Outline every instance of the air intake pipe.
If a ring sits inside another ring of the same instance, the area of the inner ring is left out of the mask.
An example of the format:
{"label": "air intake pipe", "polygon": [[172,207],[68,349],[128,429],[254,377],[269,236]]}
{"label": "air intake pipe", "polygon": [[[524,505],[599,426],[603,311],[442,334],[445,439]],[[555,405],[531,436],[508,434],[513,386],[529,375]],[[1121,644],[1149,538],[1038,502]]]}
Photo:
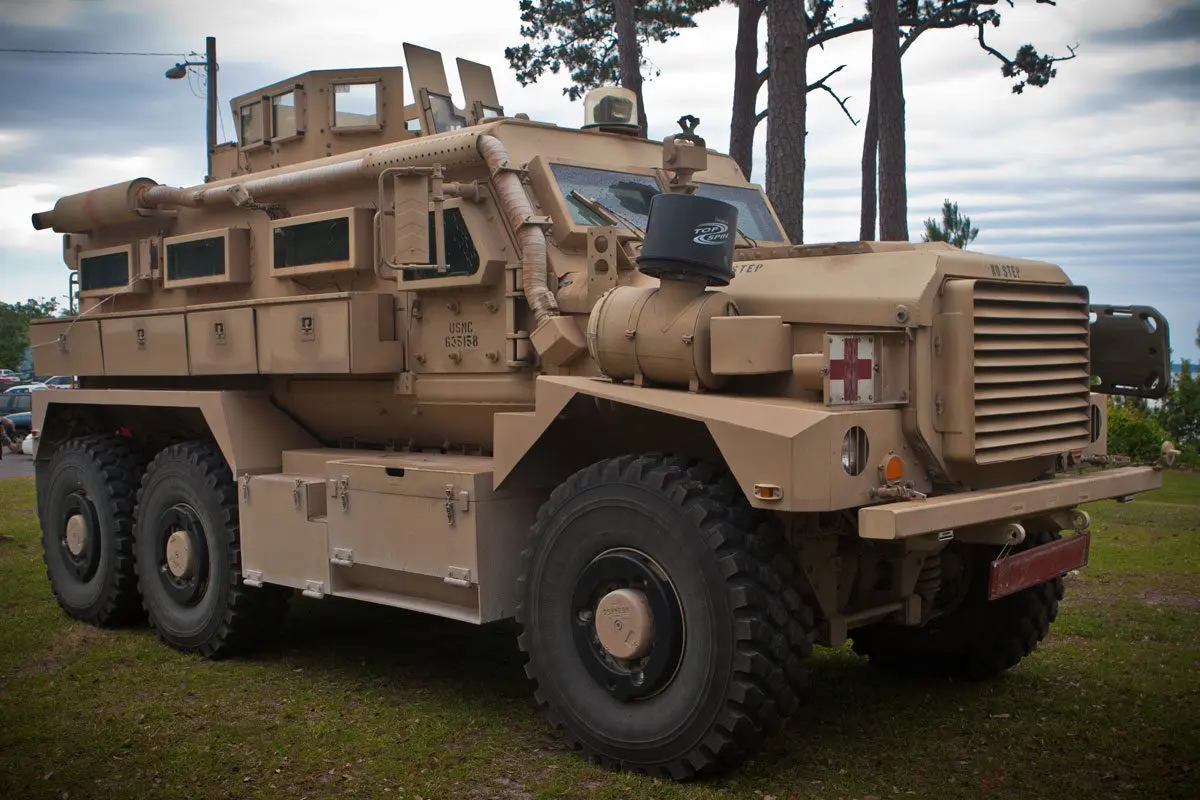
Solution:
{"label": "air intake pipe", "polygon": [[522,290],[534,315],[537,328],[559,313],[557,301],[548,284],[547,249],[545,234],[540,224],[534,219],[533,210],[518,173],[511,165],[508,152],[500,140],[488,134],[479,135],[477,146],[492,176],[492,181],[497,193],[497,200],[507,216],[511,227],[516,233],[521,252]]}

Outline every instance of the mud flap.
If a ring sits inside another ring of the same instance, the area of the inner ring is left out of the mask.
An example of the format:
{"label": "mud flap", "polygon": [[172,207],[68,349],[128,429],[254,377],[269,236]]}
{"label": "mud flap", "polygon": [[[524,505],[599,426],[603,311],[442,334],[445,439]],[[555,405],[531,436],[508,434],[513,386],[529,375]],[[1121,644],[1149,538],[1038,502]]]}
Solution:
{"label": "mud flap", "polygon": [[1087,564],[1090,547],[1090,533],[1078,533],[991,562],[988,592],[989,600],[995,600],[1057,577]]}
{"label": "mud flap", "polygon": [[1105,394],[1160,399],[1166,396],[1170,386],[1169,333],[1167,320],[1155,308],[1144,306],[1112,306],[1092,305],[1089,310],[1097,316],[1090,326],[1092,374],[1098,382],[1092,391]]}

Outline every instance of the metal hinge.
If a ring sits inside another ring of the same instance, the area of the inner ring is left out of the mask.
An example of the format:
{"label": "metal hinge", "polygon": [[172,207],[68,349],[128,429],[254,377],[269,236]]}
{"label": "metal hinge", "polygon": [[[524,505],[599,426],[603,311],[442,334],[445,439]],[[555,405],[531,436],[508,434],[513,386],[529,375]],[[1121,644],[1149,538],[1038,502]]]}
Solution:
{"label": "metal hinge", "polygon": [[301,510],[301,500],[303,483],[303,479],[295,479],[293,483],[292,492],[293,505],[295,510]]}
{"label": "metal hinge", "polygon": [[459,567],[449,566],[447,575],[444,579],[444,583],[453,586],[465,588],[469,588],[471,584],[470,580],[471,574],[470,569]]}
{"label": "metal hinge", "polygon": [[335,548],[331,557],[330,562],[333,566],[348,567],[353,566],[354,562],[353,549]]}
{"label": "metal hinge", "polygon": [[305,587],[302,592],[303,596],[315,599],[322,599],[326,595],[324,582],[316,581],[305,581]]}
{"label": "metal hinge", "polygon": [[337,480],[334,489],[334,496],[339,499],[341,507],[344,512],[348,511],[349,500],[348,495],[349,477],[344,475]]}
{"label": "metal hinge", "polygon": [[243,501],[248,504],[250,501],[250,482],[251,476],[247,474],[241,477],[241,493]]}
{"label": "metal hinge", "polygon": [[263,585],[263,572],[256,570],[247,570],[243,579],[243,584],[255,588],[261,588]]}

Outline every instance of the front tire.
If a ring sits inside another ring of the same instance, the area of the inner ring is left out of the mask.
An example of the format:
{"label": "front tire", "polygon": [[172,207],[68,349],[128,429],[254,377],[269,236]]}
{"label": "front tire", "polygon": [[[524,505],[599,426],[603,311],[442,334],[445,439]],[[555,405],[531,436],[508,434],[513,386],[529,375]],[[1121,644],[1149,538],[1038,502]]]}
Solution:
{"label": "front tire", "polygon": [[[851,633],[855,652],[866,657],[871,665],[899,674],[974,680],[989,679],[1007,671],[1033,652],[1038,644],[1048,633],[1064,594],[1062,576],[993,601],[987,598],[987,588],[990,563],[998,554],[1000,548],[956,545],[960,549],[943,553],[943,568],[948,553],[961,560],[961,567],[954,571],[966,583],[950,591],[960,598],[952,609],[918,628],[878,622]],[[1026,539],[1018,551],[1060,539],[1058,531],[1043,525],[1029,525]]]}
{"label": "front tire", "polygon": [[245,587],[241,572],[239,523],[236,484],[221,452],[211,443],[190,442],[170,446],[159,453],[148,466],[138,498],[135,538],[138,574],[148,619],[162,641],[182,651],[216,659],[247,650],[277,627],[286,609],[289,591],[280,587]]}
{"label": "front tire", "polygon": [[[528,656],[527,673],[537,684],[535,695],[573,746],[603,763],[679,780],[739,764],[760,747],[764,736],[777,733],[798,704],[798,692],[806,675],[801,660],[811,652],[812,614],[790,584],[790,563],[768,518],[750,509],[733,478],[709,466],[665,456],[625,456],[588,466],[556,489],[537,517],[521,578],[524,595],[517,612],[521,648]],[[608,614],[637,625],[614,643]]]}
{"label": "front tire", "polygon": [[124,437],[92,435],[68,440],[53,454],[38,501],[41,519],[43,554],[52,590],[59,605],[70,616],[100,626],[113,626],[137,622],[143,615],[134,562],[133,523],[136,494],[147,460],[137,445]]}

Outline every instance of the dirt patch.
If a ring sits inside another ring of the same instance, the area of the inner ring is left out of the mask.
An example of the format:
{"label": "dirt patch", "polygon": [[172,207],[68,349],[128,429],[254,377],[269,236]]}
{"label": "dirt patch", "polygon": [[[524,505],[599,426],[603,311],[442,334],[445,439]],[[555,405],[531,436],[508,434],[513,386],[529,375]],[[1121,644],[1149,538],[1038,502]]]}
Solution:
{"label": "dirt patch", "polygon": [[1178,608],[1193,611],[1200,611],[1200,596],[1184,593],[1175,593],[1151,590],[1143,593],[1142,598],[1147,605],[1161,607]]}
{"label": "dirt patch", "polygon": [[106,632],[82,623],[75,623],[34,656],[24,667],[25,672],[57,672],[73,660],[79,652],[106,638]]}

